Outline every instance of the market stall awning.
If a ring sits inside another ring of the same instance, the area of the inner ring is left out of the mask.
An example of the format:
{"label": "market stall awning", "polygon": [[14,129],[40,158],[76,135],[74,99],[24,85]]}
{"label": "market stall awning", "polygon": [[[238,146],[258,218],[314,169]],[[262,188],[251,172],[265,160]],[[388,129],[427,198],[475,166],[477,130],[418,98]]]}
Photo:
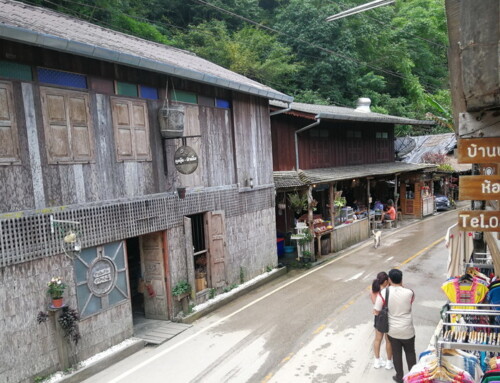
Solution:
{"label": "market stall awning", "polygon": [[274,171],[273,176],[276,189],[283,189],[298,188],[314,184],[328,183],[338,181],[373,176],[381,176],[423,170],[434,170],[437,165],[427,164],[416,164],[400,162],[389,162],[391,163],[369,164],[329,168],[314,169],[294,171]]}

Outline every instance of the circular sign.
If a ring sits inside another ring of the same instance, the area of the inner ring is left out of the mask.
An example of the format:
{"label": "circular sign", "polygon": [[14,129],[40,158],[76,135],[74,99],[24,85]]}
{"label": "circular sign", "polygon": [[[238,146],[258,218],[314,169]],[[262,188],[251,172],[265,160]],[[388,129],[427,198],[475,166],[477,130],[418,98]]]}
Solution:
{"label": "circular sign", "polygon": [[174,163],[177,171],[183,174],[191,174],[197,169],[198,165],[198,156],[192,148],[188,146],[180,146],[176,151],[174,157]]}
{"label": "circular sign", "polygon": [[87,279],[87,283],[89,288],[92,293],[98,296],[102,296],[108,294],[113,288],[115,286],[117,277],[116,272],[116,267],[114,263],[108,258],[103,257],[95,260],[90,266],[88,272]]}

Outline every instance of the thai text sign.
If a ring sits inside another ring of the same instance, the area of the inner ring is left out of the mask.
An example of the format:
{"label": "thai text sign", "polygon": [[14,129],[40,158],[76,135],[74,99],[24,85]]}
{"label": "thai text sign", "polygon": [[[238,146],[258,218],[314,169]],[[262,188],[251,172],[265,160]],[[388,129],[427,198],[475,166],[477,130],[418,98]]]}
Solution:
{"label": "thai text sign", "polygon": [[185,174],[191,174],[197,169],[198,165],[198,156],[196,152],[191,147],[187,146],[180,146],[176,151],[174,155],[174,163],[176,168],[180,173]]}
{"label": "thai text sign", "polygon": [[483,176],[460,176],[459,191],[459,200],[500,200],[500,176]]}
{"label": "thai text sign", "polygon": [[489,137],[487,138],[482,138],[458,139],[458,163],[500,163],[500,137]]}
{"label": "thai text sign", "polygon": [[477,210],[473,211],[468,211],[460,212],[458,216],[458,225],[460,230],[469,231],[480,231],[484,232],[488,231],[493,232],[500,232],[500,211],[484,211]]}

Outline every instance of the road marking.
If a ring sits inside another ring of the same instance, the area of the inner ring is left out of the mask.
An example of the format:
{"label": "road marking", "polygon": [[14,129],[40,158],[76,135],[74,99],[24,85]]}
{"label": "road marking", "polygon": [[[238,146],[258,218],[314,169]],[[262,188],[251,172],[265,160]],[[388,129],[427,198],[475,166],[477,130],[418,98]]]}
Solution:
{"label": "road marking", "polygon": [[326,328],[326,326],[327,325],[323,324],[317,328],[313,333],[313,335],[316,335]]}
{"label": "road marking", "polygon": [[[371,241],[367,241],[367,243],[352,249],[343,254],[320,265],[293,280],[290,281],[242,307],[230,314],[216,321],[204,328],[156,354],[148,359],[138,364],[108,382],[111,383],[116,383],[149,364],[188,342],[194,338],[204,333],[245,310],[298,281],[346,257],[351,254],[371,245]],[[401,263],[402,266],[443,240],[444,236],[425,248]],[[342,307],[343,311],[356,301],[352,300]]]}
{"label": "road marking", "polygon": [[444,235],[443,237],[437,240],[423,249],[418,252],[402,262],[400,266],[396,267],[397,268],[401,267],[401,266],[406,264],[418,256],[432,248],[445,239]]}

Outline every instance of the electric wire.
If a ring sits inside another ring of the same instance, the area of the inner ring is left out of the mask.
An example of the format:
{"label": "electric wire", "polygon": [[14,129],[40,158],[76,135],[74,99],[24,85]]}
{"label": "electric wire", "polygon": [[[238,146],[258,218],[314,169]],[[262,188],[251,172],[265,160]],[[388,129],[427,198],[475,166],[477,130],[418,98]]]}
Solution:
{"label": "electric wire", "polygon": [[[304,40],[300,39],[298,41],[325,52],[354,62],[359,65],[363,65],[391,76],[403,79],[408,79],[406,76],[389,70],[368,64],[326,48],[321,47]],[[193,0],[205,5],[215,8],[220,11],[231,15],[259,27],[281,35],[288,35],[285,33],[264,25],[237,14],[201,0]],[[81,13],[75,11],[75,10],[53,2],[49,0],[42,0],[53,5],[67,10],[69,14],[76,14],[95,21],[98,25],[102,25],[129,35],[131,31],[119,28],[115,25],[109,24],[90,15],[88,17]],[[159,24],[168,26],[185,31],[191,29],[167,23],[154,21],[145,18],[126,14],[128,17],[155,25]],[[112,12],[111,10],[93,5],[85,4],[72,0],[63,0],[63,1],[75,4],[105,11]],[[282,88],[283,84],[277,84],[263,79],[258,76],[252,75],[255,79],[271,85],[278,89]],[[352,108],[352,106],[341,104],[328,99],[332,105]],[[440,90],[442,89],[432,86],[427,86],[427,89]],[[203,33],[212,37],[218,37],[204,30]],[[23,1],[34,6],[40,6],[28,0]],[[313,57],[318,56],[302,55],[302,56]]]}

